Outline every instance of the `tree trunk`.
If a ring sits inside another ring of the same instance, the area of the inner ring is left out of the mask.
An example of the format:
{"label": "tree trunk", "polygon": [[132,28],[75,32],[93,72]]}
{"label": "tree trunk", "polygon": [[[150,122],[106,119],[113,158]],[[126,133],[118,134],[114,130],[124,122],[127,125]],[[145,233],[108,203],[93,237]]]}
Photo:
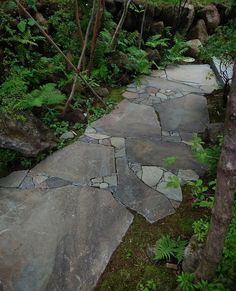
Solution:
{"label": "tree trunk", "polygon": [[[84,39],[82,30],[80,21],[79,8],[78,4],[78,0],[74,0],[74,8],[75,18],[78,30],[79,38],[81,42],[81,46],[83,49],[84,45]],[[85,58],[83,58],[82,63],[83,69],[85,69]]]}
{"label": "tree trunk", "polygon": [[111,50],[115,50],[117,45],[117,40],[120,32],[124,23],[128,10],[129,6],[131,2],[131,0],[126,0],[124,3],[124,9],[121,17],[119,22],[117,26],[114,34],[113,35],[111,43]]}
{"label": "tree trunk", "polygon": [[[105,4],[105,0],[98,0],[98,7],[95,24],[94,26],[92,42],[91,41],[90,58],[88,68],[88,75],[91,76],[92,67],[93,67],[94,58],[94,54],[97,42],[97,41],[100,31],[102,23],[102,21],[104,14]],[[101,11],[101,3],[102,5],[102,14]]]}
{"label": "tree trunk", "polygon": [[148,6],[146,2],[145,7],[142,20],[141,28],[139,37],[138,46],[140,48],[141,48],[143,37],[144,26],[146,17],[147,8]]}
{"label": "tree trunk", "polygon": [[222,255],[225,239],[227,232],[228,226],[232,218],[233,213],[232,206],[234,198],[234,193],[236,186],[236,61],[234,67],[234,73],[229,98],[227,105],[224,135],[224,140],[217,172],[217,183],[215,195],[215,201],[212,213],[210,227],[205,247],[203,252],[203,256],[197,269],[194,274],[196,278],[211,279],[214,275],[217,267]]}

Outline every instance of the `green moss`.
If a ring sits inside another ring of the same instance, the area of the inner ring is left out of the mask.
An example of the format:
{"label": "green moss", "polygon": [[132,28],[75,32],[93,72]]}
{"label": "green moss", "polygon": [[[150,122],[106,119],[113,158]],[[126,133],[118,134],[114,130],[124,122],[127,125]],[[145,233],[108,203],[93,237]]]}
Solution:
{"label": "green moss", "polygon": [[118,104],[120,102],[124,99],[122,95],[125,90],[125,88],[124,87],[120,87],[118,88],[112,88],[112,90],[111,90],[109,95],[108,96],[104,98],[106,103]]}

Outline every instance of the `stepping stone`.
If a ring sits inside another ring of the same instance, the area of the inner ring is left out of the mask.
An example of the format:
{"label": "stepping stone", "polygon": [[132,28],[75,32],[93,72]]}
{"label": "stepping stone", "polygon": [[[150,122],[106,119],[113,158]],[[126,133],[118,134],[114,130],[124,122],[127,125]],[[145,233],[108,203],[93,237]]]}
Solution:
{"label": "stepping stone", "polygon": [[161,134],[161,128],[154,109],[152,107],[144,105],[138,105],[130,102],[126,100],[123,100],[114,111],[98,120],[93,123],[92,127],[96,129],[99,133],[107,135],[114,137],[136,137],[145,136],[143,137],[152,136],[157,136]]}
{"label": "stepping stone", "polygon": [[156,190],[163,194],[169,199],[182,202],[182,191],[180,186],[176,188],[168,186],[169,178],[170,177],[175,177],[177,176],[169,172],[165,172],[162,180],[157,186]]}
{"label": "stepping stone", "polygon": [[153,187],[159,183],[160,179],[161,179],[163,174],[163,170],[161,168],[152,166],[143,166],[142,169],[142,181],[147,185],[151,187]]}
{"label": "stepping stone", "polygon": [[85,184],[89,183],[92,178],[96,177],[107,176],[111,176],[115,171],[114,151],[113,147],[105,146],[98,144],[88,144],[76,142],[54,153],[41,162],[35,167],[31,171],[31,175],[35,176],[39,174],[43,174],[48,176],[60,178],[64,180],[78,183]]}
{"label": "stepping stone", "polygon": [[99,278],[105,269],[113,253],[122,240],[133,219],[133,215],[114,199],[109,191],[86,187],[82,188],[71,186],[48,190],[15,190],[1,189],[0,202],[0,231],[1,237],[0,244],[1,262],[0,266],[1,284],[5,290],[76,290],[91,291],[96,285]]}
{"label": "stepping stone", "polygon": [[18,188],[25,178],[28,172],[28,170],[24,170],[20,171],[15,171],[13,172],[9,175],[5,177],[0,179],[0,187],[13,188]]}
{"label": "stepping stone", "polygon": [[189,169],[193,169],[197,174],[202,175],[206,172],[206,167],[197,161],[193,156],[191,151],[191,147],[183,143],[172,142],[162,141],[159,139],[148,139],[134,138],[130,138],[126,140],[126,152],[128,161],[132,163],[139,163],[145,165],[161,167],[166,168],[165,164],[164,159],[172,156],[176,157],[176,162],[167,169],[172,170],[177,170],[181,169],[185,170]]}
{"label": "stepping stone", "polygon": [[207,107],[207,103],[206,98],[195,94],[191,94],[180,98],[169,100],[163,103],[154,105],[154,107],[159,114],[162,127],[162,130],[167,131],[189,132],[190,133],[194,132],[196,133],[200,132],[204,132],[207,127],[209,123],[209,117]]}
{"label": "stepping stone", "polygon": [[128,167],[127,162],[125,158],[120,158],[115,162],[117,163],[118,179],[118,184],[117,191],[114,195],[121,203],[132,209],[136,211],[147,219],[151,224],[171,214],[176,213],[170,201],[162,194],[145,185]]}
{"label": "stepping stone", "polygon": [[184,170],[180,169],[178,172],[178,176],[183,182],[184,183],[188,182],[189,181],[195,181],[199,179],[199,175],[194,171],[190,169],[186,170]]}
{"label": "stepping stone", "polygon": [[171,66],[167,67],[166,72],[166,73],[168,80],[174,81],[192,86],[199,88],[199,87],[206,93],[210,93],[215,90],[219,88],[216,77],[214,73],[208,64],[198,65],[200,64],[196,65],[192,64],[193,65],[179,65]]}

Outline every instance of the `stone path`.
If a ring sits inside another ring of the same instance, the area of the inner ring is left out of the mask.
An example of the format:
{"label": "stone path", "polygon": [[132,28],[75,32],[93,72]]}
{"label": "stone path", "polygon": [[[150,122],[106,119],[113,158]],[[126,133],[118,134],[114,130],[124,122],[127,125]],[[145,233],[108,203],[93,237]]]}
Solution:
{"label": "stone path", "polygon": [[[76,142],[54,153],[29,171],[18,171],[0,180],[0,289],[2,284],[5,290],[83,290],[92,290],[133,220],[133,216],[128,209],[134,210],[145,217],[148,222],[153,223],[167,216],[175,213],[183,198],[181,187],[173,188],[166,186],[171,179],[178,177],[183,185],[189,181],[198,179],[206,170],[192,155],[189,143],[194,133],[204,132],[209,123],[206,99],[203,94],[213,91],[217,86],[216,79],[208,65],[185,65],[169,67],[166,71],[154,71],[151,76],[144,77],[140,85],[130,84],[124,94],[125,100],[120,103],[114,111],[93,123],[86,130],[84,135]],[[175,157],[175,163],[167,168],[164,160],[169,157]]]}

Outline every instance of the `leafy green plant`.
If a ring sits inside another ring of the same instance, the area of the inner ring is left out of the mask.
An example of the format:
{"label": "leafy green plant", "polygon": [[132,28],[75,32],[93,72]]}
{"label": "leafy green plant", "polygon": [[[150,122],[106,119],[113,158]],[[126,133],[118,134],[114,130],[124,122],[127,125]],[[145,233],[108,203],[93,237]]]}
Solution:
{"label": "leafy green plant", "polygon": [[167,185],[165,185],[169,188],[173,188],[175,189],[180,187],[181,183],[181,181],[179,177],[175,175],[171,176],[169,176],[167,181]]}
{"label": "leafy green plant", "polygon": [[192,187],[191,188],[193,195],[197,201],[201,201],[205,199],[205,192],[207,192],[209,188],[208,187],[207,185],[206,187],[201,179],[197,179],[199,180],[193,181],[188,182],[188,185]]}
{"label": "leafy green plant", "polygon": [[157,34],[155,35],[154,35],[148,38],[148,39],[145,44],[148,47],[154,48],[159,47],[163,48],[168,47],[168,43],[169,39],[167,38],[163,38],[161,34]]}
{"label": "leafy green plant", "polygon": [[18,109],[27,109],[35,107],[39,107],[53,105],[58,104],[63,102],[66,97],[65,95],[61,93],[57,88],[56,90],[56,84],[50,83],[49,83],[42,86],[38,89],[36,89],[29,94],[26,95],[24,99],[18,102],[15,106]]}
{"label": "leafy green plant", "polygon": [[178,158],[174,156],[170,156],[163,159],[163,160],[165,167],[168,167],[166,168],[173,166],[175,163],[177,159]]}
{"label": "leafy green plant", "polygon": [[204,242],[204,241],[206,238],[208,232],[209,226],[209,222],[205,221],[207,220],[200,219],[196,221],[195,221],[192,226],[193,227],[193,231],[196,236],[197,240],[200,242]]}
{"label": "leafy green plant", "polygon": [[149,280],[144,284],[140,284],[139,286],[139,290],[142,291],[155,291],[159,290],[157,288],[157,286],[154,280]]}
{"label": "leafy green plant", "polygon": [[182,272],[181,275],[180,275],[177,277],[177,281],[181,290],[184,291],[190,291],[195,290],[195,287],[193,281],[193,274],[189,273]]}
{"label": "leafy green plant", "polygon": [[157,241],[156,246],[155,260],[170,260],[171,258],[172,257],[177,259],[178,263],[180,263],[183,258],[184,252],[185,247],[188,241],[182,240],[178,236],[177,240],[174,240],[168,235],[164,236],[163,236]]}
{"label": "leafy green plant", "polygon": [[147,56],[146,52],[133,46],[134,47],[130,47],[126,50],[128,51],[128,56],[129,62],[127,65],[127,69],[134,73],[139,74],[148,74],[150,71],[150,64],[146,56]]}

